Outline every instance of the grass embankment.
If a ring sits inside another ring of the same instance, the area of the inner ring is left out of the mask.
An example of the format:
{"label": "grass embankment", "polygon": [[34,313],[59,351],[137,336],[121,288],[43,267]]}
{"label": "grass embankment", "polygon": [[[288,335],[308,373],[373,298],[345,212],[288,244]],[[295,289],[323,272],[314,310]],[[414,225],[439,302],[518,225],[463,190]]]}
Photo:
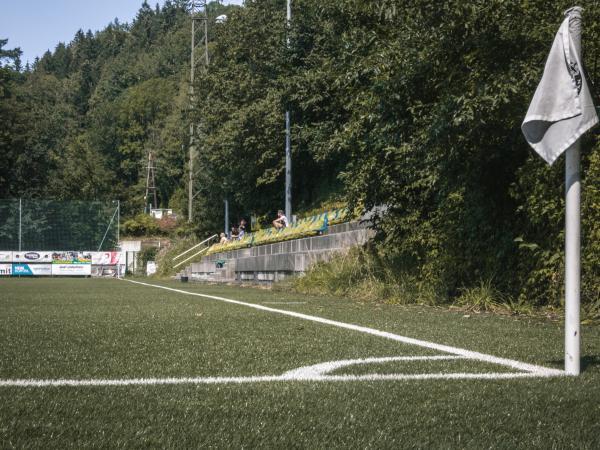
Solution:
{"label": "grass embankment", "polygon": [[204,246],[197,248],[182,256],[178,259],[174,260],[175,257],[188,250],[200,242],[200,240],[194,237],[175,239],[170,246],[159,251],[156,256],[157,268],[156,277],[165,277],[174,275],[192,263],[200,261],[204,253],[194,257],[180,266],[175,267],[176,264],[189,258],[200,251]]}
{"label": "grass embankment", "polygon": [[[296,278],[284,287],[291,287],[295,292],[317,295],[331,295],[347,297],[359,301],[379,303],[437,305],[448,306],[470,312],[491,312],[503,314],[544,316],[550,319],[556,319],[563,316],[563,305],[534,306],[525,299],[517,299],[497,289],[492,280],[481,280],[478,285],[460,288],[455,295],[450,296],[444,286],[437,287],[435,282],[421,280],[414,276],[395,270],[375,249],[352,248],[348,253],[338,254],[329,261],[318,263],[309,270],[305,276]],[[591,304],[583,304],[582,313],[584,323],[600,323],[600,299]]]}
{"label": "grass embankment", "polygon": [[[87,447],[158,448],[172,447],[257,448],[596,448],[600,431],[600,327],[583,326],[583,374],[576,378],[500,380],[439,380],[358,382],[285,382],[240,384],[22,388],[0,386],[0,440],[3,448],[83,448]],[[0,379],[29,378],[121,378],[265,375],[332,360],[379,356],[432,355],[433,351],[351,331],[258,310],[115,280],[77,279],[0,279]],[[420,305],[369,304],[341,298],[219,286],[186,285],[162,281],[163,285],[294,311],[555,368],[562,367],[562,327],[554,322],[488,314],[464,318],[464,314]],[[422,373],[500,370],[472,360],[348,367],[343,373]]]}

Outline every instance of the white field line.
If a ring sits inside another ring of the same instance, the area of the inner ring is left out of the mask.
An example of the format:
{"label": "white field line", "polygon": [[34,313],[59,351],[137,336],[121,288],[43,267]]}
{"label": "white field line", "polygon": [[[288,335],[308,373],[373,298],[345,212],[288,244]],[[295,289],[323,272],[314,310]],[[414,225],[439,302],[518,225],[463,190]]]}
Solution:
{"label": "white field line", "polygon": [[[198,377],[164,378],[106,379],[27,379],[0,380],[0,387],[84,387],[203,384],[236,384],[266,382],[284,382],[297,381],[320,382],[377,381],[427,380],[495,380],[563,376],[565,372],[533,365],[480,353],[419,340],[373,329],[289,311],[275,309],[255,304],[203,294],[196,293],[145,283],[126,280],[134,283],[168,290],[184,294],[208,298],[290,316],[374,335],[417,346],[441,351],[452,355],[382,357],[325,362],[292,370],[281,375],[267,376],[232,377]],[[507,366],[521,371],[516,373],[456,373],[394,374],[328,375],[334,370],[348,366],[399,361],[451,360],[468,359]]]}
{"label": "white field line", "polygon": [[264,304],[286,305],[300,305],[308,303],[306,302],[295,302],[277,301],[269,301],[267,302],[261,302]]}
{"label": "white field line", "polygon": [[240,301],[217,296],[191,292],[159,285],[130,280],[123,280],[132,283],[166,290],[182,294],[206,298],[248,307],[260,310],[333,326],[360,332],[408,344],[452,354],[467,358],[508,367],[540,376],[563,376],[567,374],[562,370],[553,369],[509,359],[494,356],[464,349],[403,336],[371,328],[332,320],[296,312],[277,309],[257,304]]}
{"label": "white field line", "polygon": [[286,375],[274,376],[226,377],[201,377],[167,378],[110,379],[89,379],[85,380],[67,379],[56,379],[40,380],[28,379],[0,380],[0,387],[31,387],[35,388],[44,387],[92,387],[125,386],[170,385],[203,384],[242,384],[246,383],[303,381],[308,382],[342,382],[424,380],[496,380],[529,378],[552,377],[551,373],[515,372],[511,373],[439,373],[417,374],[377,374],[355,375],[317,375],[292,378]]}

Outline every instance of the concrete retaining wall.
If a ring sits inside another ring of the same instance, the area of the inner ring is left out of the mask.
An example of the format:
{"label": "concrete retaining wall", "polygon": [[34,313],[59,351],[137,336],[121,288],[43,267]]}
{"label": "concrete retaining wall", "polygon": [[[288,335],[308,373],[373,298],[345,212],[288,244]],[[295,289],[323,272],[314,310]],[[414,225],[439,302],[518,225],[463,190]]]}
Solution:
{"label": "concrete retaining wall", "polygon": [[193,263],[187,271],[192,279],[216,281],[246,281],[267,282],[278,281],[290,275],[306,272],[315,262],[327,260],[337,253],[347,251],[352,247],[366,243],[372,236],[373,232],[357,221],[330,227],[328,233],[323,235],[265,245],[205,256],[199,263]]}

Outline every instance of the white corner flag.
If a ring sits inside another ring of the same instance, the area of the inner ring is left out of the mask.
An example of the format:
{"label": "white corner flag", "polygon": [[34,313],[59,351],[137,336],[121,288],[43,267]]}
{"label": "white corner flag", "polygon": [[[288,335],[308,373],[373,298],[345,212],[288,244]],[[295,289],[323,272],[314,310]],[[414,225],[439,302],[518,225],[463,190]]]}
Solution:
{"label": "white corner flag", "polygon": [[581,60],[581,7],[572,7],[564,13],[566,17],[562,23],[555,38],[546,63],[542,79],[537,88],[521,128],[526,139],[536,152],[550,165],[564,152],[566,152],[565,169],[565,331],[565,374],[577,376],[580,372],[580,313],[581,249],[580,245],[581,225],[580,200],[581,194],[580,157],[580,137],[587,131],[599,122],[585,77]]}
{"label": "white corner flag", "polygon": [[576,41],[580,36],[573,36],[569,28],[569,22],[574,8],[572,8],[558,30],[545,66],[544,72],[530,105],[522,125],[522,132],[533,149],[550,165],[570,146],[576,142],[584,133],[599,122],[584,74],[579,54],[581,45]]}

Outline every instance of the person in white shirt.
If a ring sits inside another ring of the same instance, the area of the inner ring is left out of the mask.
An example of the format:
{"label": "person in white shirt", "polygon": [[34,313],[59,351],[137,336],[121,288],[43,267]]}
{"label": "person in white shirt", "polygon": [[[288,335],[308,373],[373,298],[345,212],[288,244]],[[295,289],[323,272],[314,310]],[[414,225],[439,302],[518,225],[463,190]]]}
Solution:
{"label": "person in white shirt", "polygon": [[247,223],[245,219],[241,219],[240,223],[238,227],[238,239],[241,240],[244,238],[246,230],[246,225]]}
{"label": "person in white shirt", "polygon": [[272,222],[274,227],[278,229],[288,227],[289,223],[287,218],[284,214],[282,210],[279,210],[277,214],[277,219],[276,219]]}

